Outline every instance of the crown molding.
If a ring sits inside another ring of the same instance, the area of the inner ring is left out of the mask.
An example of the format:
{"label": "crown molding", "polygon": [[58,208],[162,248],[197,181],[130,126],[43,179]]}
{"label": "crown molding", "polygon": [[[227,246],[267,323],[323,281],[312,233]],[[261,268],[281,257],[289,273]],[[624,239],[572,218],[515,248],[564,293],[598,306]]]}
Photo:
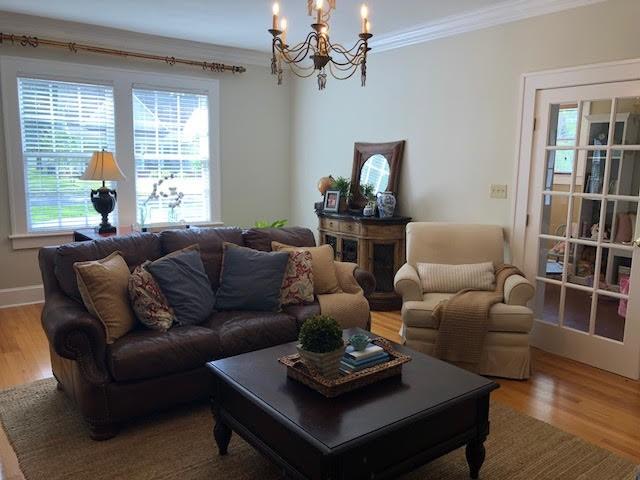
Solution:
{"label": "crown molding", "polygon": [[473,31],[534,17],[603,2],[607,0],[508,0],[491,6],[466,12],[462,14],[454,15],[406,29],[379,35],[373,38],[370,44],[372,52],[382,52]]}
{"label": "crown molding", "polygon": [[135,51],[165,56],[182,57],[211,62],[243,64],[262,66],[270,66],[270,57],[268,53],[252,50],[221,46],[199,42],[178,39],[92,25],[34,16],[0,11],[0,31],[7,33],[29,34],[35,36],[48,37],[56,40],[69,41],[125,50],[130,50],[135,46]]}

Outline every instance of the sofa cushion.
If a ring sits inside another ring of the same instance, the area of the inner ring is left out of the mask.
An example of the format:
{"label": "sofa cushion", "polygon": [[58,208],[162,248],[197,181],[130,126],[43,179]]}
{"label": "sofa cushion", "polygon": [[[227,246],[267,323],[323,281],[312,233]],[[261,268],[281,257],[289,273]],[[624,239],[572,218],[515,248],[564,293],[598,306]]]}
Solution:
{"label": "sofa cushion", "polygon": [[207,362],[221,357],[220,345],[216,334],[208,328],[197,326],[173,327],[168,332],[161,332],[143,329],[134,331],[119,339],[108,347],[107,356],[108,367],[113,378],[118,382],[139,380],[163,376],[193,369],[203,366]]}
{"label": "sofa cushion", "polygon": [[144,325],[152,330],[163,331],[167,331],[172,325],[175,320],[175,315],[173,310],[168,303],[160,287],[152,275],[146,267],[150,262],[148,261],[143,264],[136,267],[129,277],[128,286],[129,299],[132,307],[138,320]]}
{"label": "sofa cushion", "polygon": [[331,245],[324,245],[317,247],[298,247],[287,245],[274,241],[272,247],[274,251],[290,252],[297,251],[309,251],[312,256],[312,269],[314,285],[314,295],[337,293],[341,291],[339,285],[334,262],[334,251]]}
{"label": "sofa cushion", "polygon": [[119,237],[112,237],[86,242],[78,242],[70,243],[57,247],[54,263],[54,271],[59,284],[64,293],[80,301],[81,297],[77,284],[75,271],[73,267],[73,263],[101,259],[118,250],[131,270],[148,260],[154,260],[162,256],[160,241],[158,235],[153,233],[133,233],[135,234]]}
{"label": "sofa cushion", "polygon": [[204,268],[197,245],[192,246],[169,254],[147,265],[147,267],[159,285],[174,312],[178,325],[198,325],[207,319],[213,310],[215,302],[215,297]]}
{"label": "sofa cushion", "polygon": [[298,331],[295,317],[282,313],[238,311],[214,312],[206,324],[217,334],[220,342],[222,357],[226,357],[294,341],[297,339]]}
{"label": "sofa cushion", "polygon": [[299,329],[303,322],[307,319],[313,316],[321,314],[320,304],[316,301],[309,304],[303,304],[291,305],[283,306],[283,312],[295,318],[298,328]]}
{"label": "sofa cushion", "polygon": [[289,260],[289,254],[284,252],[263,252],[231,244],[225,243],[220,285],[216,295],[216,309],[227,310],[279,311],[281,304],[281,288]]}
{"label": "sofa cushion", "polygon": [[223,243],[227,242],[239,245],[243,245],[242,230],[238,228],[217,227],[215,228],[195,228],[168,230],[161,232],[160,239],[163,254],[167,254],[184,248],[194,244],[199,246],[201,258],[207,275],[209,279],[214,292],[218,289],[223,252]]}
{"label": "sofa cushion", "polygon": [[130,275],[129,268],[119,252],[115,252],[102,259],[75,263],[74,268],[76,272],[78,285],[83,302],[89,313],[100,320],[105,329],[106,337],[106,343],[111,344],[118,338],[122,337],[136,326],[136,318],[129,302],[128,289],[128,283]]}
{"label": "sofa cushion", "polygon": [[[489,331],[496,332],[529,333],[533,324],[533,316],[531,312],[527,307],[498,303],[491,308],[489,319]],[[402,315],[405,326],[410,327],[437,329],[439,326],[433,315],[433,311],[438,304],[442,301],[452,297],[455,294],[437,293],[428,293],[423,295],[424,301],[410,301],[403,304],[402,311]]]}
{"label": "sofa cushion", "polygon": [[283,244],[299,247],[314,247],[316,244],[313,232],[309,229],[301,227],[288,227],[284,228],[254,228],[246,230],[242,234],[244,242],[247,247],[262,251],[272,251],[271,241],[276,241]]}
{"label": "sofa cushion", "polygon": [[283,281],[281,287],[281,301],[282,305],[287,305],[309,303],[314,302],[314,286],[313,281],[312,258],[311,253],[307,251],[301,251],[299,252],[289,252],[289,257]]}

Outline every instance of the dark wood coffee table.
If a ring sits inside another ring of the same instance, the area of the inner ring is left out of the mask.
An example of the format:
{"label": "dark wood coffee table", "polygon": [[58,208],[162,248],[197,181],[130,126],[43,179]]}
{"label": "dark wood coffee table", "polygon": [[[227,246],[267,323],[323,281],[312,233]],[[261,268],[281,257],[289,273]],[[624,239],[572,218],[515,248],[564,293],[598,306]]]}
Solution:
{"label": "dark wood coffee table", "polygon": [[[489,432],[489,394],[499,386],[492,381],[398,345],[397,349],[412,356],[413,360],[404,366],[402,375],[332,399],[327,398],[286,376],[286,368],[276,360],[281,356],[295,353],[295,342],[207,363],[213,383],[212,407],[215,418],[214,436],[220,455],[226,455],[232,430],[281,467],[286,477],[304,479],[368,479],[391,478],[414,469],[464,445],[471,478],[477,478],[485,456],[484,442]],[[357,332],[352,330],[345,332],[345,337]]]}

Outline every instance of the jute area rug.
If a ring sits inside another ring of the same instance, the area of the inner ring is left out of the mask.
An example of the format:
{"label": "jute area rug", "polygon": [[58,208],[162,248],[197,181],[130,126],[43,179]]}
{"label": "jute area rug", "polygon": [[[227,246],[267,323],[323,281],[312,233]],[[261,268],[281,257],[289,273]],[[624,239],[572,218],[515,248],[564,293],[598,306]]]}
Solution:
{"label": "jute area rug", "polygon": [[[56,390],[54,379],[48,379],[0,392],[0,418],[10,442],[17,454],[22,471],[28,480],[83,479],[179,479],[183,480],[252,479],[279,479],[280,471],[234,433],[227,457],[218,457],[212,438],[213,421],[208,406],[202,405],[188,407],[145,419],[129,426],[113,439],[105,442],[94,442],[90,440],[80,418],[62,393]],[[495,403],[491,412],[492,432],[486,444],[487,457],[481,472],[481,479],[506,480],[558,480],[630,480],[635,478],[636,468],[632,463],[544,423]],[[402,478],[409,479],[466,480],[470,477],[462,448]]]}

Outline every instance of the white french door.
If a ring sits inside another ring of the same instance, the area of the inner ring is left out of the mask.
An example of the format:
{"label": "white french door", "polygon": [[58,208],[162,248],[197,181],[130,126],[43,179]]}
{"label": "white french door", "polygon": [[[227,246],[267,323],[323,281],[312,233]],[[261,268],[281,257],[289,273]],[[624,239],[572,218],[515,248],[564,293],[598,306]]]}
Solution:
{"label": "white french door", "polygon": [[534,132],[528,205],[529,223],[526,231],[524,264],[527,276],[536,282],[534,306],[536,319],[531,342],[539,348],[635,379],[640,378],[640,249],[635,242],[640,236],[640,80],[537,91],[535,111],[536,127]]}

